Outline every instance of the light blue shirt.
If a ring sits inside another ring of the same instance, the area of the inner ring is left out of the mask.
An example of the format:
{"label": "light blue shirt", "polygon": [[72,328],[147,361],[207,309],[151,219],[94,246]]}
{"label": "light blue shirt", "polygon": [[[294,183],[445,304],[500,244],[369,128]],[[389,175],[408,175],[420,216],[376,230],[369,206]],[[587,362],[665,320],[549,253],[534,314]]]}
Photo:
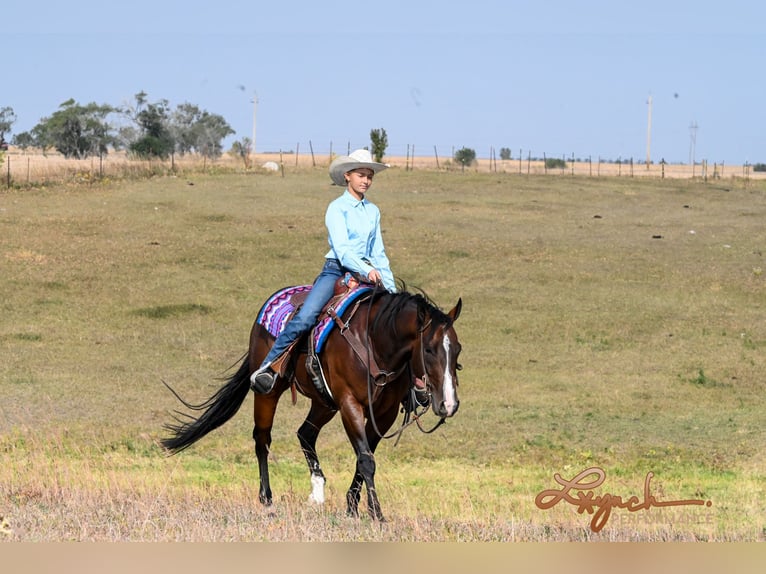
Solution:
{"label": "light blue shirt", "polygon": [[[357,200],[347,189],[342,195],[330,203],[326,211],[325,222],[329,234],[328,241],[331,249],[325,257],[338,259],[343,267],[366,276],[373,268],[379,271],[384,287],[391,292],[396,292],[395,282],[384,247],[380,227],[380,210],[366,199]],[[369,264],[362,260],[367,259]]]}

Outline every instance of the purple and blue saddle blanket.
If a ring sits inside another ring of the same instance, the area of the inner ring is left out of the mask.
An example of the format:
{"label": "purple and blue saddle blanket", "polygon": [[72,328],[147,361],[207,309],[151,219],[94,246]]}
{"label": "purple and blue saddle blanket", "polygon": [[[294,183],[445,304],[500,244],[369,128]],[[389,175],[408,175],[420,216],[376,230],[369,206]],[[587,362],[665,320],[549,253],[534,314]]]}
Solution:
{"label": "purple and blue saddle blanket", "polygon": [[[262,326],[275,338],[281,333],[290,319],[300,306],[313,285],[302,285],[284,288],[273,294],[263,305],[255,321]],[[323,312],[319,321],[311,331],[311,346],[314,353],[318,355],[323,349],[325,343],[332,329],[336,326],[335,322],[328,314]],[[343,294],[337,301],[334,297],[332,301],[337,316],[342,317],[347,308],[363,295],[372,291],[374,287],[367,285],[359,285]]]}
{"label": "purple and blue saddle blanket", "polygon": [[[265,302],[255,320],[275,338],[281,333],[291,318],[300,307],[311,289],[313,285],[302,285],[284,288],[276,292]],[[335,320],[324,309],[320,318],[309,335],[309,351],[307,355],[306,367],[315,387],[326,404],[332,408],[337,409],[333,396],[325,377],[318,357],[332,329],[337,327]],[[361,297],[375,289],[371,286],[362,284],[333,297],[330,302],[335,310],[336,316],[341,317],[348,308]]]}

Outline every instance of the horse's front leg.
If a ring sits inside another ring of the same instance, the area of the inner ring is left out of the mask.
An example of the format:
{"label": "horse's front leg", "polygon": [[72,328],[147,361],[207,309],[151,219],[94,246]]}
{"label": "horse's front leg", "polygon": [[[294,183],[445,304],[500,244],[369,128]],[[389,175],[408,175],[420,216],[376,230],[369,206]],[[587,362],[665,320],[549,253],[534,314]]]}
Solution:
{"label": "horse's front leg", "polygon": [[376,466],[374,454],[368,446],[362,446],[357,452],[357,460],[356,471],[350,487],[347,493],[347,514],[354,517],[358,517],[358,507],[361,495],[362,483],[366,486],[368,498],[368,512],[371,518],[381,522],[385,521],[377,494],[375,484],[375,474]]}
{"label": "horse's front leg", "polygon": [[333,418],[335,411],[329,409],[318,400],[314,400],[306,419],[297,432],[298,438],[309,468],[312,490],[309,500],[321,504],[325,501],[324,492],[325,478],[320,466],[316,450],[316,443],[319,433],[323,426]]}
{"label": "horse's front leg", "polygon": [[358,507],[364,480],[358,469],[358,464],[357,469],[352,480],[352,482],[347,492],[346,498],[347,504],[347,515],[354,518],[358,517]]}
{"label": "horse's front leg", "polygon": [[344,427],[356,454],[356,471],[350,487],[347,493],[347,514],[354,517],[358,516],[358,504],[360,496],[362,481],[365,485],[368,493],[368,506],[371,517],[375,520],[384,521],[375,489],[374,475],[375,471],[375,462],[374,455],[367,440],[365,429],[365,419],[363,407],[349,396],[341,405],[341,414]]}

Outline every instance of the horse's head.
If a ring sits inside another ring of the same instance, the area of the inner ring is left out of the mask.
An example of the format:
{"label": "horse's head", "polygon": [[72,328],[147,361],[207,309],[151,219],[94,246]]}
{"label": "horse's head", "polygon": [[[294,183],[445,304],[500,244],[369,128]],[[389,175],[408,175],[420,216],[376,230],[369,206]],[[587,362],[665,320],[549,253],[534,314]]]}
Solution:
{"label": "horse's head", "polygon": [[430,396],[431,408],[436,415],[441,418],[451,417],[457,412],[459,405],[457,390],[458,384],[458,372],[461,368],[458,360],[461,348],[454,326],[462,308],[462,301],[460,298],[456,305],[449,313],[445,314],[433,308],[426,314],[419,338],[419,349],[415,354],[415,387],[425,387]]}

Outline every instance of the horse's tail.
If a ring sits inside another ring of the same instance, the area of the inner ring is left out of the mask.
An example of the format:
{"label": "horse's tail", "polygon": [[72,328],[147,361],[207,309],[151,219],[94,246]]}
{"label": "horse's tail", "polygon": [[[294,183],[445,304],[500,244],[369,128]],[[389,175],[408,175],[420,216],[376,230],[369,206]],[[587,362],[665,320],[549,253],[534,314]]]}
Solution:
{"label": "horse's tail", "polygon": [[249,379],[250,371],[249,360],[246,353],[239,368],[215,394],[202,403],[196,405],[189,403],[179,396],[167,383],[162,382],[187,408],[196,411],[205,411],[197,418],[177,410],[175,418],[178,424],[167,424],[164,428],[172,433],[172,436],[161,440],[161,444],[172,454],[182,451],[225,423],[233,417],[238,411],[250,391],[250,383]]}

